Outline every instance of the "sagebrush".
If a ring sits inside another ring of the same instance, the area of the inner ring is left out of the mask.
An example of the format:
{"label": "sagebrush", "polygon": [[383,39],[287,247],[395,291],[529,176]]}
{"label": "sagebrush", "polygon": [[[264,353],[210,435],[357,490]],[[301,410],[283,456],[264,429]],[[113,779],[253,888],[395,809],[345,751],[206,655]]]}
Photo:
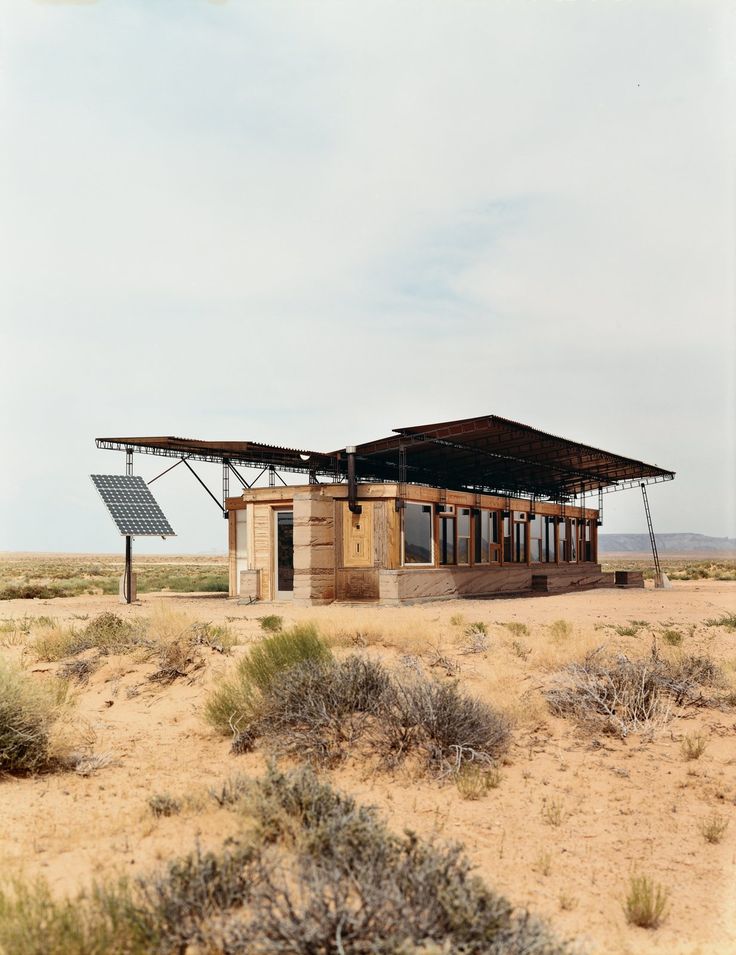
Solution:
{"label": "sagebrush", "polygon": [[36,955],[141,955],[154,952],[164,955],[201,952],[241,955],[288,953],[292,955],[392,955],[433,951],[471,955],[564,955],[572,949],[526,912],[515,912],[510,903],[475,876],[460,847],[427,842],[412,834],[392,835],[374,809],[358,805],[352,797],[340,794],[307,771],[283,774],[271,769],[260,782],[243,783],[243,811],[253,819],[254,831],[216,852],[199,849],[168,864],[164,869],[137,880],[102,883],[72,899],[55,899],[43,882],[16,885],[0,892],[0,947],[6,952]]}

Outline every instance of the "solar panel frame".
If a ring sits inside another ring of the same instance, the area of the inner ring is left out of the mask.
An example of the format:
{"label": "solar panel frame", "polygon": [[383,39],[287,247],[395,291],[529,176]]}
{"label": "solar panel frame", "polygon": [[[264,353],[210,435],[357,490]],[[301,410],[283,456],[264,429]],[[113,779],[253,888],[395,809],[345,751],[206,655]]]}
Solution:
{"label": "solar panel frame", "polygon": [[145,481],[142,477],[131,475],[106,475],[92,474],[91,479],[121,535],[135,537],[172,537],[176,535]]}

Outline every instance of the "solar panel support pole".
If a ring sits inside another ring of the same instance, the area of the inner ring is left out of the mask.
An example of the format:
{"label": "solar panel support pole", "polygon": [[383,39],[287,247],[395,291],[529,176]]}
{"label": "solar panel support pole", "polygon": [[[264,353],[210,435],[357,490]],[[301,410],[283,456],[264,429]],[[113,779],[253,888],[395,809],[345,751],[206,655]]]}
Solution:
{"label": "solar panel support pole", "polygon": [[129,447],[126,451],[126,476],[133,476],[133,451]]}
{"label": "solar panel support pole", "polygon": [[124,587],[125,601],[128,605],[132,603],[132,537],[126,534],[125,557],[125,580]]}

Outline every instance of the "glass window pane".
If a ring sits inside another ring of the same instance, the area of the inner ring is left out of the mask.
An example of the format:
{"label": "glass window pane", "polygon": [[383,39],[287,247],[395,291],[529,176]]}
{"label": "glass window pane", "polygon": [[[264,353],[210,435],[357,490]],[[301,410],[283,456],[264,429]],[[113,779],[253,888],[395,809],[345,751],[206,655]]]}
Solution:
{"label": "glass window pane", "polygon": [[432,564],[432,511],[431,506],[407,502],[403,510],[404,526],[404,564]]}
{"label": "glass window pane", "polygon": [[514,542],[513,561],[522,563],[526,562],[526,523],[514,523]]}
{"label": "glass window pane", "polygon": [[485,510],[481,510],[475,514],[474,523],[474,541],[475,563],[489,563],[491,558],[490,552],[491,536],[491,518],[496,516]]}
{"label": "glass window pane", "polygon": [[553,517],[545,517],[545,524],[544,559],[545,562],[555,562],[555,530],[556,522]]}
{"label": "glass window pane", "polygon": [[439,564],[455,564],[455,520],[454,516],[446,516],[440,513],[439,530]]}
{"label": "glass window pane", "polygon": [[461,564],[468,564],[470,561],[470,534],[471,510],[466,508],[460,508],[457,513],[457,562]]}

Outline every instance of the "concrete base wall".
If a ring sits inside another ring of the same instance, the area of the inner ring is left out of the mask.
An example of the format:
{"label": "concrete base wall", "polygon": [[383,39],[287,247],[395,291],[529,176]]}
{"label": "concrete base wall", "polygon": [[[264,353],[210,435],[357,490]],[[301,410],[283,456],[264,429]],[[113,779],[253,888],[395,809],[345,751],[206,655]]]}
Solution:
{"label": "concrete base wall", "polygon": [[[562,567],[552,565],[510,566],[485,568],[469,567],[409,568],[379,571],[379,600],[382,605],[397,605],[409,602],[442,599],[485,597],[539,593],[561,592],[613,585],[612,575],[602,573],[598,564],[579,563]],[[539,579],[533,587],[535,577]]]}

